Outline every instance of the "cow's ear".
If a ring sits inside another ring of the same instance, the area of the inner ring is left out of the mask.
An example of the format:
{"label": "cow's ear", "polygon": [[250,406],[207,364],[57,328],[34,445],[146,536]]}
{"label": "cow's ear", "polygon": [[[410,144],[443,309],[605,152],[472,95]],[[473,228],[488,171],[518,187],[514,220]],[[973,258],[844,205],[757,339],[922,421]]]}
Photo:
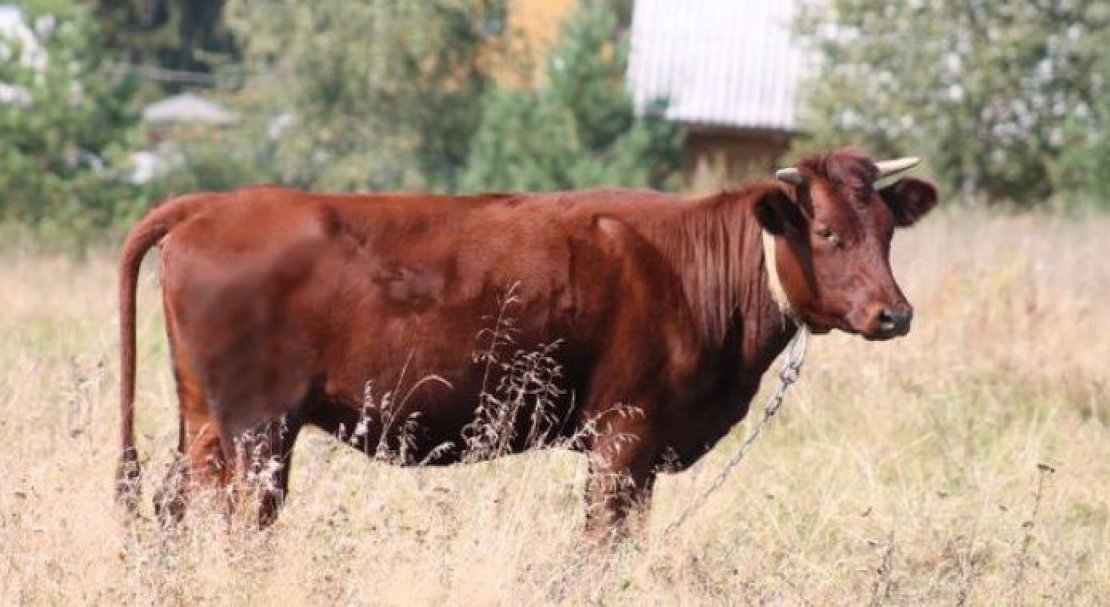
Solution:
{"label": "cow's ear", "polygon": [[934,208],[937,202],[937,190],[932,184],[918,179],[910,178],[903,178],[882,189],[878,192],[893,214],[895,225],[899,227],[909,227]]}
{"label": "cow's ear", "polygon": [[771,234],[778,236],[784,234],[788,229],[799,230],[804,229],[805,219],[798,206],[786,193],[777,189],[764,194],[756,201],[755,208],[757,219],[762,228]]}

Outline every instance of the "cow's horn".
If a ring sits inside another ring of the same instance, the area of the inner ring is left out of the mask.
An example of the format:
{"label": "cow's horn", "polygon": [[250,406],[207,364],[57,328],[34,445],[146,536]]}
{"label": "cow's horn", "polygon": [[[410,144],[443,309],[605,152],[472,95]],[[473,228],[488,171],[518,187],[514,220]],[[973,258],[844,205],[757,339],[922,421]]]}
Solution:
{"label": "cow's horn", "polygon": [[800,170],[794,167],[790,167],[777,170],[774,175],[778,180],[796,185],[800,185],[805,182]]}
{"label": "cow's horn", "polygon": [[877,179],[881,179],[901,172],[909,169],[920,163],[921,159],[917,157],[907,157],[890,160],[880,161],[876,163],[878,170],[878,175]]}

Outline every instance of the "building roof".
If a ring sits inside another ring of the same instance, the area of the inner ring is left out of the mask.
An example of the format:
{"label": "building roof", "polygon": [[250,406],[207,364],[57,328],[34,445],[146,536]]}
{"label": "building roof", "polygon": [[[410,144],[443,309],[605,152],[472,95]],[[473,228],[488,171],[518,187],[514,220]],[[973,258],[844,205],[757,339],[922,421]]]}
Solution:
{"label": "building roof", "polygon": [[171,123],[186,124],[197,124],[226,125],[235,121],[235,115],[217,104],[192,93],[184,93],[147,105],[142,112],[142,117],[144,122],[155,124],[167,124]]}
{"label": "building roof", "polygon": [[790,29],[795,10],[794,0],[636,0],[631,30],[631,50],[628,78],[634,101],[641,109],[651,100],[662,97],[669,100],[666,116],[672,120],[694,126],[797,131],[796,99],[803,66],[803,55],[792,39]]}

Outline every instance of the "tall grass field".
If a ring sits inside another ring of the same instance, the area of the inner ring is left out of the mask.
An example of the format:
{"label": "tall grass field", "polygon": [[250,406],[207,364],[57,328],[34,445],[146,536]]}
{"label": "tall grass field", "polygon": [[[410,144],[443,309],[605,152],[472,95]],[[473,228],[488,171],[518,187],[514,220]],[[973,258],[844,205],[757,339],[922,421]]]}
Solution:
{"label": "tall grass field", "polygon": [[[584,459],[557,449],[445,469],[402,469],[374,462],[316,430],[305,431],[294,455],[290,498],[277,524],[263,533],[224,518],[217,506],[198,507],[173,534],[158,530],[149,501],[176,447],[176,401],[162,326],[156,271],[145,270],[139,291],[138,447],[145,460],[144,502],[138,523],[126,526],[111,497],[117,453],[118,331],[114,250],[82,258],[7,250],[0,254],[0,605],[1107,605],[1110,592],[1110,217],[1064,218],[947,209],[894,238],[894,272],[916,308],[915,327],[906,339],[877,344],[838,334],[813,338],[802,378],[749,456],[674,534],[663,531],[713,480],[758,415],[758,410],[690,471],[660,478],[644,531],[610,548],[590,547],[582,539]],[[776,384],[768,374],[763,395]]]}

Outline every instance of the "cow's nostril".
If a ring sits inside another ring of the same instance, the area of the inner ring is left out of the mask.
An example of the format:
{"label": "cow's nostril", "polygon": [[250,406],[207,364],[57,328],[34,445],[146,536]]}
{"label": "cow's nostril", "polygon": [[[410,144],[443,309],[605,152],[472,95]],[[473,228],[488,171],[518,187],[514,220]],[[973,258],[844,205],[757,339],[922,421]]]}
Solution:
{"label": "cow's nostril", "polygon": [[902,310],[885,308],[880,311],[878,318],[881,330],[888,331],[901,330],[907,328],[912,318],[912,310]]}

